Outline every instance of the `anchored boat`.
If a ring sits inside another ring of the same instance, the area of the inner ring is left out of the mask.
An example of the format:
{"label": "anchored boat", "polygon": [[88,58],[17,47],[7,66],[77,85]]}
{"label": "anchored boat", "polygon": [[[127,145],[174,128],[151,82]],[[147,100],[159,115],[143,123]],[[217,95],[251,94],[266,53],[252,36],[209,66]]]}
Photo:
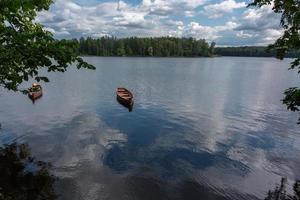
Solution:
{"label": "anchored boat", "polygon": [[41,85],[34,83],[30,89],[29,87],[29,93],[28,95],[31,100],[34,101],[42,96],[43,94]]}
{"label": "anchored boat", "polygon": [[117,93],[117,100],[123,105],[127,107],[132,109],[133,103],[134,103],[133,99],[133,95],[128,89],[124,88],[117,88],[116,95]]}

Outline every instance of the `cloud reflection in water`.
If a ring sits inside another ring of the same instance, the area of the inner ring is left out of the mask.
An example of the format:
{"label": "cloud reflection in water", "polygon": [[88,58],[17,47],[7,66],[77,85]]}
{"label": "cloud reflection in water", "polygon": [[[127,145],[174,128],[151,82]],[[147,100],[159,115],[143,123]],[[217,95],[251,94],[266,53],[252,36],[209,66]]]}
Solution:
{"label": "cloud reflection in water", "polygon": [[[293,179],[299,176],[299,167],[300,143],[299,130],[296,124],[297,117],[286,111],[279,101],[285,88],[296,83],[297,75],[286,71],[284,67],[289,64],[289,60],[282,62],[268,58],[220,58],[207,59],[185,58],[109,58],[87,57],[86,59],[97,67],[96,72],[72,71],[62,74],[52,74],[51,83],[45,86],[47,92],[42,100],[33,105],[16,95],[1,96],[0,120],[4,129],[0,136],[0,141],[22,140],[30,143],[34,154],[40,158],[53,163],[55,175],[61,178],[56,188],[62,193],[61,199],[127,199],[191,199],[201,196],[213,199],[253,199],[253,195],[262,199],[268,190],[280,181],[281,175]],[[132,90],[135,96],[135,107],[133,112],[129,113],[115,101],[115,89],[120,86],[125,86]]]}

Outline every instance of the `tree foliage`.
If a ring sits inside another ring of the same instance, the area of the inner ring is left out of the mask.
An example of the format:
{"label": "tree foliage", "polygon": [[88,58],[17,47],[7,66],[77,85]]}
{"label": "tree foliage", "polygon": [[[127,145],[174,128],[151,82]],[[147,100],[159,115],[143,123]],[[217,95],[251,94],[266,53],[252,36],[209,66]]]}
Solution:
{"label": "tree foliage", "polygon": [[95,39],[89,37],[87,38],[80,38],[80,40],[72,39],[80,45],[79,52],[85,55],[110,56],[152,56],[163,57],[176,56],[180,57],[185,56],[189,57],[204,56],[213,56],[215,43],[210,44],[203,39],[198,40],[193,38],[182,38],[168,37],[146,38],[140,38],[134,37],[128,38],[104,37],[99,38]]}
{"label": "tree foliage", "polygon": [[[255,1],[248,6],[255,6],[260,7],[266,5],[272,5],[273,12],[281,14],[281,18],[280,23],[284,30],[283,35],[277,39],[275,43],[269,46],[269,49],[275,49],[277,58],[282,59],[285,57],[288,51],[293,50],[299,52],[300,50],[300,0],[253,0]],[[288,109],[292,111],[299,111],[300,107],[300,88],[290,88],[285,91],[285,98],[283,99],[283,103],[286,104]],[[290,69],[297,69],[300,74],[300,58],[298,53],[297,57],[291,64]],[[300,124],[300,117],[298,122]]]}
{"label": "tree foliage", "polygon": [[[251,57],[275,57],[276,55],[276,51],[274,50],[267,50],[267,47],[261,46],[242,46],[240,47],[217,47],[215,48],[215,52],[217,55],[226,56],[232,56]],[[285,57],[294,58],[298,56],[300,56],[300,52],[294,51],[296,50],[292,50],[288,52],[287,53]]]}
{"label": "tree foliage", "polygon": [[85,68],[94,69],[93,66],[85,62],[79,56],[77,51],[78,47],[77,43],[71,41],[63,40],[59,41],[54,39],[52,33],[44,29],[42,25],[34,21],[39,11],[48,10],[53,0],[0,0],[0,86],[15,91],[19,90],[18,86],[24,81],[28,81],[31,77],[38,81],[42,81],[48,82],[49,81],[47,77],[38,76],[41,68],[46,68],[48,72],[64,72],[70,64],[76,62],[78,68]]}

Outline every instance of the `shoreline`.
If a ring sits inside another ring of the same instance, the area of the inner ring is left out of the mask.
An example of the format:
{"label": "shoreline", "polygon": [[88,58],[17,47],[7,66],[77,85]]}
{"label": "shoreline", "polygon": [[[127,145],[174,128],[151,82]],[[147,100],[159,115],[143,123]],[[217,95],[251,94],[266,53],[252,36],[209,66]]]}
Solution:
{"label": "shoreline", "polygon": [[[107,56],[89,55],[79,55],[82,57],[95,57],[112,58],[217,58],[226,57],[243,58],[273,58],[279,60],[281,59],[278,59],[274,56],[224,56],[218,55],[206,57],[202,56],[196,56],[192,57],[186,56]],[[295,59],[297,58],[290,57],[286,57],[283,59]]]}

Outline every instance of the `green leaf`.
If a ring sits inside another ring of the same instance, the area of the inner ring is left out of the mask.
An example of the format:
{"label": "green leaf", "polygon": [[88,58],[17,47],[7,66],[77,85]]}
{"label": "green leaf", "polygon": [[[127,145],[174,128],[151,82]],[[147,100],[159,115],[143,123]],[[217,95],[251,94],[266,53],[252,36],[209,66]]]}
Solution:
{"label": "green leaf", "polygon": [[[0,86],[1,86],[10,90],[18,91],[19,85],[24,81],[28,81],[29,77],[35,77],[35,81],[40,81],[49,82],[48,78],[44,76],[40,78],[39,73],[41,69],[46,68],[48,72],[65,72],[72,63],[77,62],[77,59],[86,66],[89,66],[79,57],[77,41],[55,40],[50,32],[43,30],[43,26],[35,21],[38,11],[48,10],[53,1],[51,0],[0,0]],[[3,24],[10,24],[10,26],[6,26]],[[92,67],[85,67],[88,69],[92,69]]]}

